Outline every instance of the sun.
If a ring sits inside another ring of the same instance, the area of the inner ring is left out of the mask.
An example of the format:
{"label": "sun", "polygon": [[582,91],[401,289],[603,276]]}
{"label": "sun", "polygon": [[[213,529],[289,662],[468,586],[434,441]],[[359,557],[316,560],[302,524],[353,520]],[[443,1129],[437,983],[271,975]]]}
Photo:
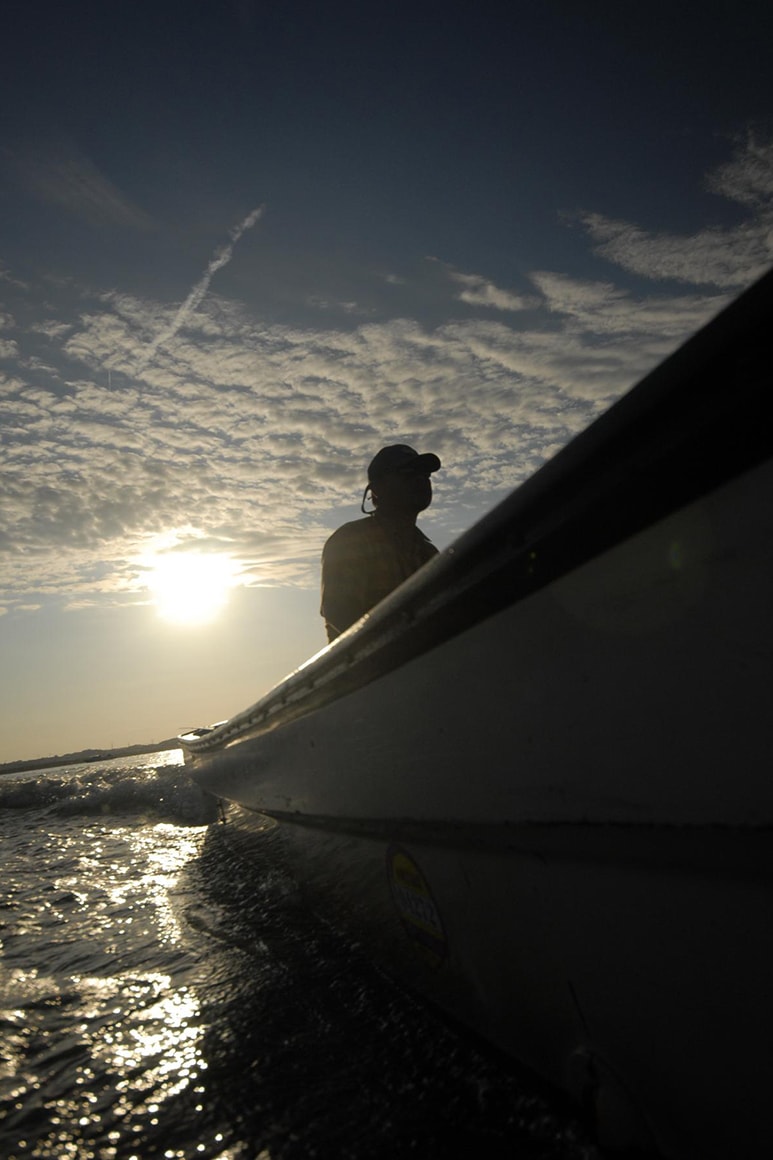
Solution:
{"label": "sun", "polygon": [[223,554],[207,554],[200,552],[172,552],[155,557],[147,579],[147,585],[160,617],[173,623],[191,625],[208,623],[215,619],[227,604],[229,595],[236,582],[236,566],[233,560]]}

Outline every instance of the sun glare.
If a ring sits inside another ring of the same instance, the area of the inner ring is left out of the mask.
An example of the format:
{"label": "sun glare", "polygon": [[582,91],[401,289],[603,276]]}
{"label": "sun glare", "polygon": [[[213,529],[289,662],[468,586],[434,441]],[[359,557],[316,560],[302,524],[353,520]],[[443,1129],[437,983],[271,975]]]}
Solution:
{"label": "sun glare", "polygon": [[230,591],[236,582],[234,561],[225,555],[184,552],[157,556],[152,566],[147,583],[159,615],[170,622],[181,624],[203,624],[212,621],[226,606]]}

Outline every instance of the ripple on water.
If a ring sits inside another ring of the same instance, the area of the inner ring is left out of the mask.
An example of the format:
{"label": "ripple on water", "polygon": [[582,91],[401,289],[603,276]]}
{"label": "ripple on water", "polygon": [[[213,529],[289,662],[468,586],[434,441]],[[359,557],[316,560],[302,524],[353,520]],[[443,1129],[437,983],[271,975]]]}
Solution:
{"label": "ripple on water", "polygon": [[309,1157],[445,1157],[462,1152],[512,1160],[589,1160],[597,1155],[577,1126],[533,1081],[486,1055],[389,982],[305,910],[269,839],[248,851],[231,843],[227,827],[190,827],[138,818],[86,819],[37,811],[20,822],[0,815],[7,878],[0,984],[0,1095],[6,1115],[0,1131],[0,1155],[109,1160],[197,1157],[216,1160],[305,1160]]}

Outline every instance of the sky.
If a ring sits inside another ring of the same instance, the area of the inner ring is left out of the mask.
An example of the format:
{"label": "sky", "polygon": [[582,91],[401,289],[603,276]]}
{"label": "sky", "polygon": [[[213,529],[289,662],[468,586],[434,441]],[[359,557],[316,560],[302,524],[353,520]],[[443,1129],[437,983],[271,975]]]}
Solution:
{"label": "sky", "polygon": [[319,557],[326,536],[358,512],[367,464],[380,446],[400,441],[441,456],[433,503],[419,525],[442,550],[773,264],[773,6],[754,0],[627,4],[612,0],[346,3],[250,0],[5,1],[0,42],[0,761],[160,740],[243,710],[326,643],[319,608]]}

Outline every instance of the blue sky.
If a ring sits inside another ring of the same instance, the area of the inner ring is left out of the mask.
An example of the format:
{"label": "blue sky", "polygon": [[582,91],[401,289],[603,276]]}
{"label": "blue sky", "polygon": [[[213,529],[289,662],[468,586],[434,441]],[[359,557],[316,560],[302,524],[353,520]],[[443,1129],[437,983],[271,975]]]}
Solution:
{"label": "blue sky", "polygon": [[[0,630],[0,760],[162,738],[242,709],[325,643],[318,607],[319,553],[328,533],[357,514],[366,464],[381,444],[400,441],[441,455],[434,503],[421,525],[442,548],[768,268],[773,260],[773,11],[769,4],[569,2],[526,4],[167,2],[11,3],[4,6],[0,75]],[[205,624],[184,616],[184,594],[168,561],[182,558],[186,575],[219,564],[225,603]]]}

